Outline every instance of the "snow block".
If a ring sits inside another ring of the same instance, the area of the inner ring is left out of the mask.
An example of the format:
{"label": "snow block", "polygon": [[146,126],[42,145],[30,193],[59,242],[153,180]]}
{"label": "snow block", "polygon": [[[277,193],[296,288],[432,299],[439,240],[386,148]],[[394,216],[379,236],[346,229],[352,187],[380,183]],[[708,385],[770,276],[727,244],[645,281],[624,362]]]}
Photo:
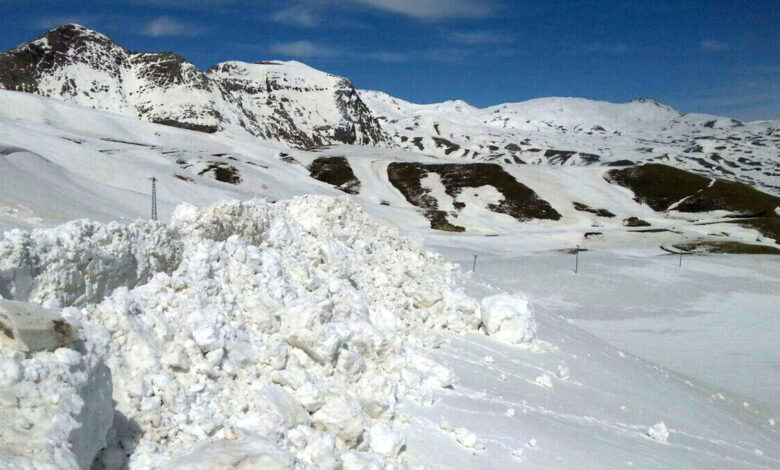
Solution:
{"label": "snow block", "polygon": [[484,328],[488,335],[506,343],[513,344],[531,343],[534,339],[536,334],[536,322],[526,299],[522,296],[501,294],[484,298],[481,303],[481,316]]}
{"label": "snow block", "polygon": [[669,436],[669,431],[664,422],[660,422],[648,428],[646,434],[651,438],[657,441],[662,443],[666,443]]}
{"label": "snow block", "polygon": [[78,336],[74,328],[64,320],[57,312],[29,303],[0,299],[0,336],[9,343],[12,348],[26,352],[44,350],[52,350],[69,345],[77,340]]}

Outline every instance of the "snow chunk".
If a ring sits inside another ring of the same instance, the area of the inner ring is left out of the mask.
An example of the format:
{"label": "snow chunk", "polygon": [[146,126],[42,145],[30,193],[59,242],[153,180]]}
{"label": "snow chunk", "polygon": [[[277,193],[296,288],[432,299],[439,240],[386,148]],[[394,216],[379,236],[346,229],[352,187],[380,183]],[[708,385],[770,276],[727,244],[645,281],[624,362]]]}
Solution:
{"label": "snow chunk", "polygon": [[69,345],[77,339],[77,335],[73,327],[61,318],[57,312],[30,303],[5,300],[0,297],[0,340],[10,340],[10,345],[21,351],[53,350],[59,347]]}
{"label": "snow chunk", "polygon": [[534,382],[538,385],[547,388],[553,388],[553,384],[551,376],[547,374],[542,374],[542,375],[536,378]]}
{"label": "snow chunk", "polygon": [[368,430],[369,442],[371,450],[382,455],[393,457],[397,456],[405,445],[405,437],[400,433],[394,430],[387,423],[377,423]]}
{"label": "snow chunk", "polygon": [[536,323],[527,300],[522,296],[501,294],[484,298],[481,303],[481,316],[484,328],[488,335],[508,344],[528,344],[534,341],[536,333]]}
{"label": "snow chunk", "polygon": [[358,440],[362,435],[366,426],[366,417],[356,401],[345,398],[337,398],[324,406],[313,415],[312,418],[315,427],[330,432],[340,439],[347,446],[351,448],[355,446]]}
{"label": "snow chunk", "polygon": [[475,450],[480,450],[484,449],[484,444],[478,437],[475,433],[471,431],[466,428],[461,427],[459,428],[455,428],[453,432],[458,443],[467,448]]}
{"label": "snow chunk", "polygon": [[648,428],[646,434],[651,438],[657,441],[662,443],[666,443],[669,436],[669,432],[666,426],[663,422],[660,422]]}

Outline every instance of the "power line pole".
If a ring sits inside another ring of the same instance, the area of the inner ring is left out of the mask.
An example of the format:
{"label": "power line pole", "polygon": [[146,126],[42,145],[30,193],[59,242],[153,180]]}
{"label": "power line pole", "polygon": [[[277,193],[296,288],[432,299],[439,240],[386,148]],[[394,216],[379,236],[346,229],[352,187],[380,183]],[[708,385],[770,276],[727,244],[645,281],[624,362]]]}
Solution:
{"label": "power line pole", "polygon": [[151,178],[152,184],[152,192],[151,215],[151,219],[155,221],[158,219],[157,208],[157,182],[158,180],[155,176]]}
{"label": "power line pole", "polygon": [[574,273],[577,274],[578,272],[578,258],[580,249],[578,244],[575,250],[575,266]]}

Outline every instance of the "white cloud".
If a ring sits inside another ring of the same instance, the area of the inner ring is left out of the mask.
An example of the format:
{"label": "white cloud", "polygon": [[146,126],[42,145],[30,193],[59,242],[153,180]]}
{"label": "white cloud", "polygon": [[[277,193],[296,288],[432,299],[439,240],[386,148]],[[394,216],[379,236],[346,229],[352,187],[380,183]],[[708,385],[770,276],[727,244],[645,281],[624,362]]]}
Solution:
{"label": "white cloud", "polygon": [[293,25],[308,28],[318,27],[320,20],[318,15],[311,10],[305,8],[300,5],[296,5],[276,11],[270,15],[270,19],[275,22],[280,23]]}
{"label": "white cloud", "polygon": [[386,51],[360,52],[347,50],[327,45],[319,44],[308,41],[302,40],[290,42],[272,44],[268,49],[271,53],[289,57],[306,59],[317,58],[326,58],[330,59],[337,58],[346,58],[358,60],[364,60],[393,63],[404,62],[411,58],[406,54]]}
{"label": "white cloud", "polygon": [[170,36],[195,36],[200,33],[200,29],[195,26],[167,16],[161,16],[148,22],[142,32],[145,35],[153,37]]}
{"label": "white cloud", "polygon": [[731,49],[731,45],[727,43],[721,41],[709,39],[703,39],[700,44],[701,49],[711,52],[717,52],[726,51]]}
{"label": "white cloud", "polygon": [[493,9],[490,1],[485,0],[372,0],[348,0],[354,3],[381,10],[403,15],[422,20],[439,20],[451,18],[470,18],[487,16]]}
{"label": "white cloud", "polygon": [[460,43],[469,45],[494,44],[510,42],[511,38],[507,35],[502,33],[485,31],[470,31],[468,32],[456,32],[451,34],[452,41],[453,40]]}
{"label": "white cloud", "polygon": [[302,58],[323,57],[335,57],[345,55],[342,50],[328,46],[318,44],[308,41],[293,41],[295,42],[278,43],[274,44],[269,48],[270,52],[286,56]]}

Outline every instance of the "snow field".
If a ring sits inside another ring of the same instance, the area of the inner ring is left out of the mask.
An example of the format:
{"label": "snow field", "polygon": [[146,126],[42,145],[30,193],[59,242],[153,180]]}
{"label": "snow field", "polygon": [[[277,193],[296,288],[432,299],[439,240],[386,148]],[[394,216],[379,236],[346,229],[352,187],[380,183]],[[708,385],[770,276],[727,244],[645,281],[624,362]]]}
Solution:
{"label": "snow field", "polygon": [[[404,468],[405,420],[397,411],[398,400],[410,400],[424,406],[434,402],[437,389],[454,385],[454,373],[431,358],[428,351],[444,343],[440,333],[477,331],[483,318],[491,319],[493,335],[511,342],[532,341],[530,311],[507,307],[515,300],[498,298],[483,306],[454,287],[454,267],[421,248],[420,242],[399,236],[397,231],[377,224],[350,200],[308,196],[276,203],[259,200],[219,203],[201,210],[186,204],[176,210],[169,226],[141,221],[127,226],[76,221],[51,230],[12,232],[0,245],[3,295],[63,308],[64,317],[86,334],[84,344],[104,348],[103,358],[113,377],[114,427],[108,434],[108,447],[99,454],[97,468],[153,469],[158,468],[228,468],[273,463],[272,468]],[[457,440],[471,443],[471,435],[460,433]]]}

